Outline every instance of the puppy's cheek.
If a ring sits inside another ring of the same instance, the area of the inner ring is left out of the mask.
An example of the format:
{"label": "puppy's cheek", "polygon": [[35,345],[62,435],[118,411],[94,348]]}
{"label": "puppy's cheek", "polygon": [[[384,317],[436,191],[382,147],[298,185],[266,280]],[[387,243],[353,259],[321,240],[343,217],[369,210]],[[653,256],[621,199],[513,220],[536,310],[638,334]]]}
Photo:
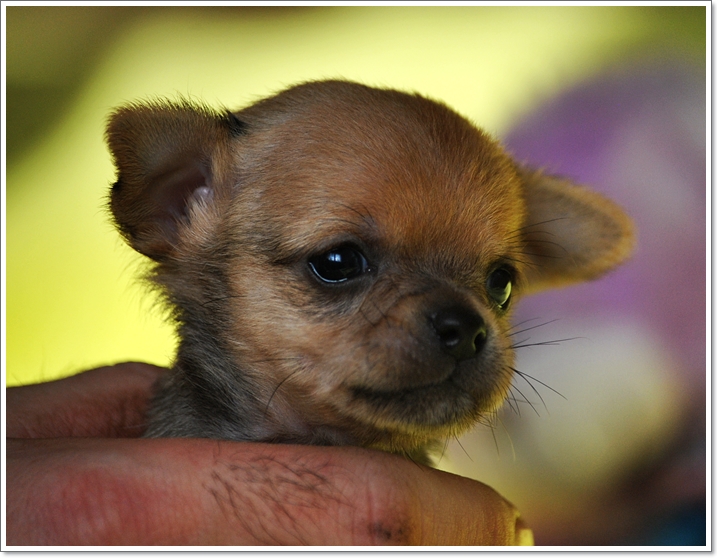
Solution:
{"label": "puppy's cheek", "polygon": [[507,336],[495,330],[478,362],[466,361],[456,375],[454,380],[458,386],[474,395],[482,416],[496,411],[503,403],[509,392],[513,377],[513,368],[515,356]]}
{"label": "puppy's cheek", "polygon": [[321,401],[331,399],[335,393],[353,374],[358,360],[356,339],[349,324],[337,320],[321,319],[307,309],[313,308],[307,294],[290,282],[275,281],[269,282],[258,279],[276,271],[245,259],[236,267],[244,270],[232,279],[233,320],[232,334],[236,362],[243,364],[243,369],[254,375],[265,387],[266,397],[271,397],[274,405],[285,399],[308,399],[321,406]]}

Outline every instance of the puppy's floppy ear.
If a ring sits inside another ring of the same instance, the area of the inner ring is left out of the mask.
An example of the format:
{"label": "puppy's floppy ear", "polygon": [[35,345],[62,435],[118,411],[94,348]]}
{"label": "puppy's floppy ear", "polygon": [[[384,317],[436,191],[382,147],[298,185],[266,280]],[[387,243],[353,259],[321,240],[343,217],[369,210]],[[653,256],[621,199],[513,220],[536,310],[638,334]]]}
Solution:
{"label": "puppy's floppy ear", "polygon": [[599,194],[562,178],[546,175],[539,171],[519,166],[518,171],[522,181],[527,207],[526,225],[523,230],[527,257],[532,263],[527,269],[528,293],[548,288],[593,279],[616,267],[631,255],[634,244],[633,222],[618,205]]}
{"label": "puppy's floppy ear", "polygon": [[212,199],[217,180],[215,174],[221,165],[216,161],[225,156],[231,138],[243,134],[245,130],[244,124],[229,112],[221,113],[183,101],[127,105],[118,109],[110,116],[106,137],[117,171],[117,179],[110,193],[110,207],[120,231],[136,250],[158,261],[170,254],[177,241],[179,224],[189,219],[190,205],[198,201],[208,202]]}

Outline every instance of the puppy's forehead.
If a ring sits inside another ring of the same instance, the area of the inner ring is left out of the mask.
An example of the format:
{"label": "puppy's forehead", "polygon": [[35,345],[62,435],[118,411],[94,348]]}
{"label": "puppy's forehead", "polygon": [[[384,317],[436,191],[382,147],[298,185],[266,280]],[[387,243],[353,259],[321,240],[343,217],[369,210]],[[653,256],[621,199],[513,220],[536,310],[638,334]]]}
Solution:
{"label": "puppy's forehead", "polygon": [[524,209],[518,181],[512,162],[496,142],[447,107],[423,98],[392,91],[373,90],[359,86],[359,90],[339,91],[318,99],[310,98],[275,117],[262,133],[262,172],[264,176],[262,203],[283,230],[285,242],[310,245],[328,238],[353,235],[374,240],[393,250],[418,255],[427,250],[434,251],[479,248],[488,254],[505,250],[504,240],[521,226]]}

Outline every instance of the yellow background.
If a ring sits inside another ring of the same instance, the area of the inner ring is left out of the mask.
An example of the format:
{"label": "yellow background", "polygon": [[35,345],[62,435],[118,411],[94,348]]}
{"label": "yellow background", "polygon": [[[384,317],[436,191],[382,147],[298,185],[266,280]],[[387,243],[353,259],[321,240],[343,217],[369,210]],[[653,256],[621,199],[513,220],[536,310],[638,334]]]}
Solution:
{"label": "yellow background", "polygon": [[201,99],[212,105],[237,108],[301,80],[337,77],[416,91],[442,100],[498,136],[536,104],[602,70],[649,57],[682,56],[702,64],[705,56],[705,7],[376,7],[250,8],[12,7],[6,7],[7,68],[6,269],[6,385],[26,384],[69,375],[86,368],[117,361],[140,360],[166,365],[171,360],[174,344],[172,331],[138,279],[142,260],[124,245],[110,223],[104,200],[115,175],[103,140],[104,122],[112,107],[133,100],[181,94]]}

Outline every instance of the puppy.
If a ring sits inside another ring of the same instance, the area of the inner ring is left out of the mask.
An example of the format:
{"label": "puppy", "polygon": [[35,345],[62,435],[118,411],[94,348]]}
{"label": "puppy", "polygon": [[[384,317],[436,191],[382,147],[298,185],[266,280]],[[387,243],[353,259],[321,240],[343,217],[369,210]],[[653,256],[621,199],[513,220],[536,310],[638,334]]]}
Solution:
{"label": "puppy", "polygon": [[627,258],[633,245],[632,222],[614,203],[589,190],[514,162],[495,140],[443,104],[415,95],[340,81],[303,83],[237,112],[217,111],[185,101],[132,104],[114,111],[106,135],[118,173],[109,204],[117,226],[131,246],[154,261],[151,277],[168,303],[180,337],[173,369],[158,387],[150,413],[147,436],[205,437],[272,442],[364,446],[407,455],[421,462],[430,462],[429,450],[436,441],[456,436],[495,413],[510,389],[514,359],[508,316],[517,299],[524,294],[598,277]]}

